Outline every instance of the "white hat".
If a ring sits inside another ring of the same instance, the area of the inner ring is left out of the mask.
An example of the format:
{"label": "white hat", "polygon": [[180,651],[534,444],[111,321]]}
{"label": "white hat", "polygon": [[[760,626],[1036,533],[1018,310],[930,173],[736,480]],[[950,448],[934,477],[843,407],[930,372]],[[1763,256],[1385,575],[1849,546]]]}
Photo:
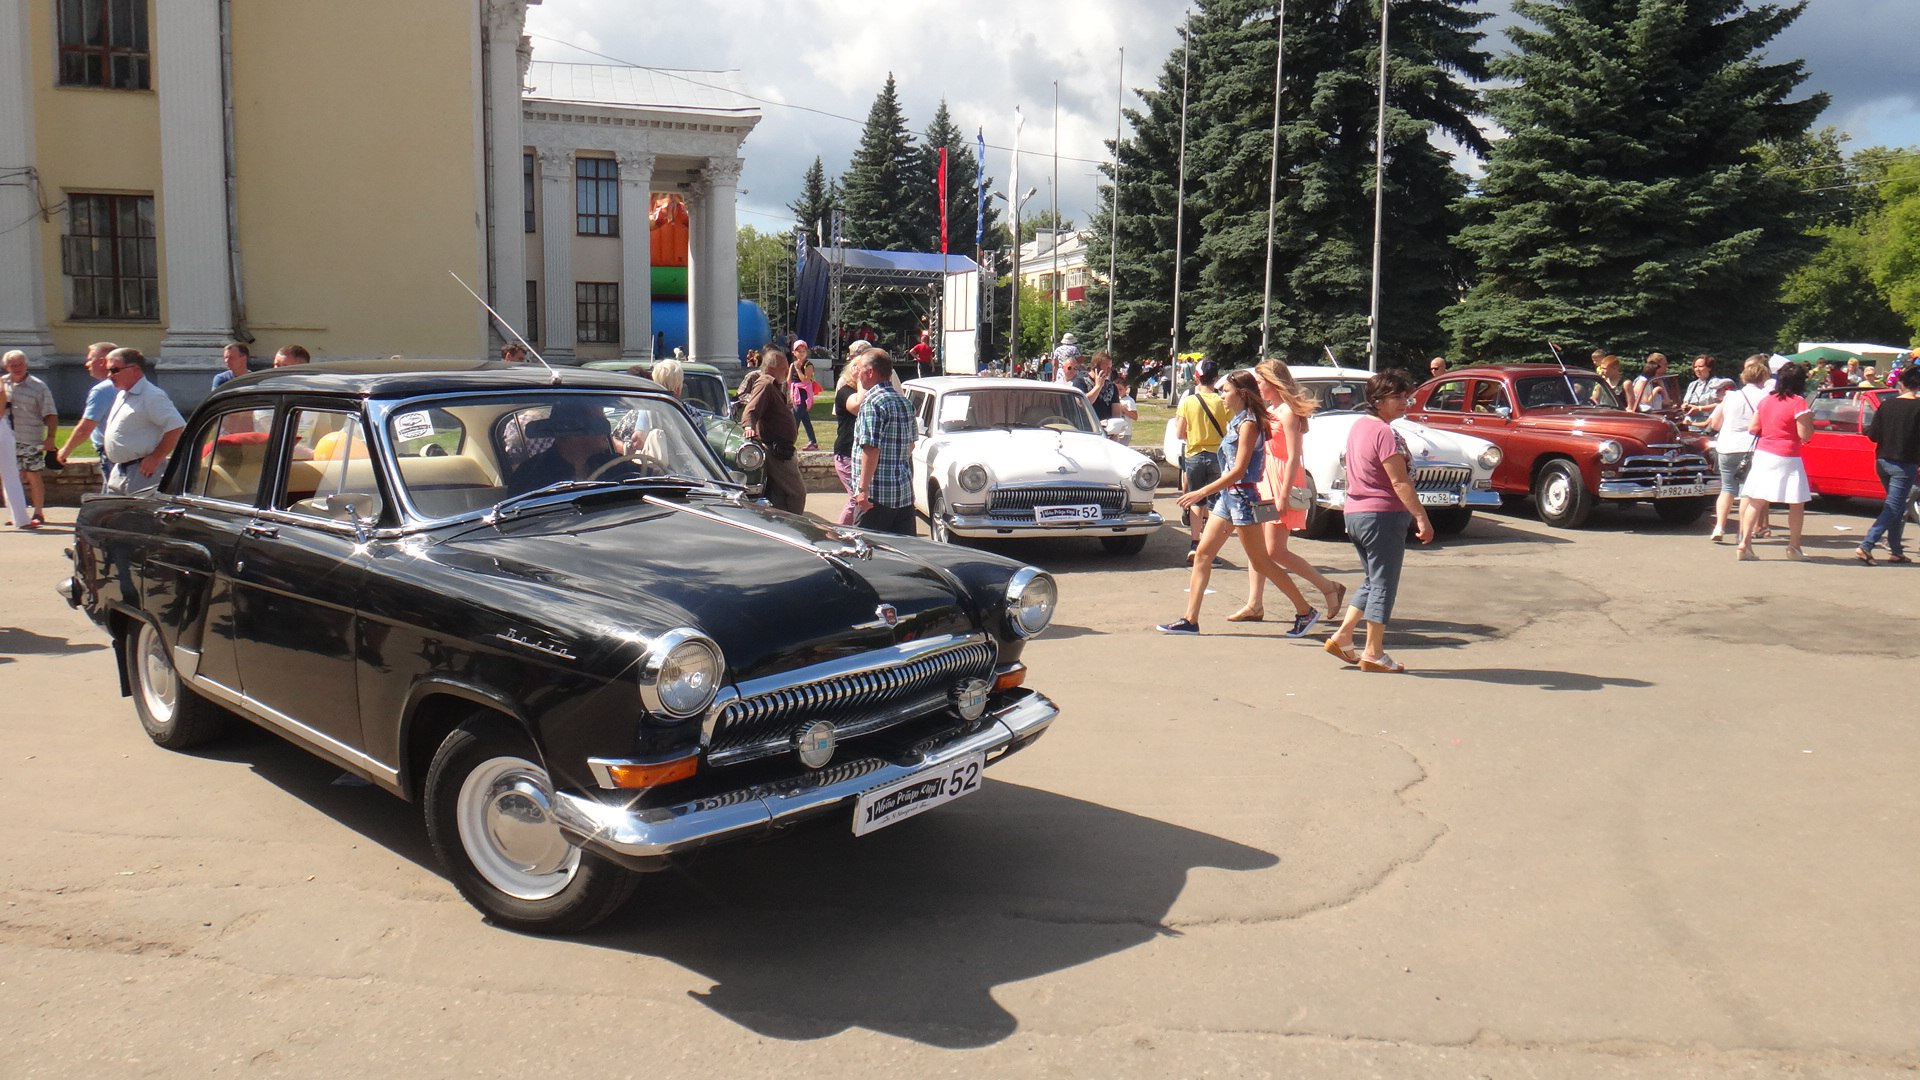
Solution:
{"label": "white hat", "polygon": [[1787,364],[1791,362],[1788,357],[1776,353],[1771,356],[1769,360],[1769,368],[1770,372],[1776,374]]}
{"label": "white hat", "polygon": [[873,343],[865,339],[857,339],[850,344],[848,348],[848,355],[850,358],[861,354],[874,348]]}
{"label": "white hat", "polygon": [[1060,340],[1062,344],[1072,345],[1077,343],[1077,339],[1073,333],[1069,332],[1062,335]]}

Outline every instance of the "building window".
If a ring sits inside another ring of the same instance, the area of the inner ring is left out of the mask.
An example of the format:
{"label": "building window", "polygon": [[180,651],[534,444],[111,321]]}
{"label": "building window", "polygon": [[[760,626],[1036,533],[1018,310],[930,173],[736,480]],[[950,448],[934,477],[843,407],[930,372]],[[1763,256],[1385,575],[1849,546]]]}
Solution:
{"label": "building window", "polygon": [[149,50],[146,0],[57,0],[60,85],[144,90],[149,88]]}
{"label": "building window", "polygon": [[538,282],[529,279],[526,283],[526,337],[531,343],[540,341],[539,296],[540,292]]}
{"label": "building window", "polygon": [[68,193],[69,233],[63,237],[63,273],[70,279],[71,317],[152,320],[159,318],[157,255],[153,197],[149,196],[83,194]]}
{"label": "building window", "polygon": [[576,340],[583,344],[619,344],[620,338],[619,283],[578,282],[576,286]]}
{"label": "building window", "polygon": [[619,236],[619,188],[617,164],[613,159],[580,157],[576,159],[576,193],[577,231],[578,235]]}
{"label": "building window", "polygon": [[535,205],[536,199],[536,170],[535,153],[528,152],[523,155],[523,204],[524,232],[531,234],[536,231]]}

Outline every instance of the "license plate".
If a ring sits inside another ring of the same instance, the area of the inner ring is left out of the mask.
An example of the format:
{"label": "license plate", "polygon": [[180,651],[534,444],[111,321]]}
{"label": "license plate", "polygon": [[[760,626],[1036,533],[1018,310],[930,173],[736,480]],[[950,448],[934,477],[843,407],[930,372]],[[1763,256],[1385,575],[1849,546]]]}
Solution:
{"label": "license plate", "polygon": [[1101,507],[1096,504],[1036,506],[1034,510],[1036,522],[1041,524],[1063,522],[1096,521],[1103,517]]}
{"label": "license plate", "polygon": [[985,753],[981,751],[945,764],[937,769],[919,772],[859,796],[855,808],[852,831],[857,836],[867,834],[979,790],[985,763]]}
{"label": "license plate", "polygon": [[1686,485],[1666,485],[1659,488],[1658,493],[1659,497],[1672,497],[1695,496],[1709,494],[1708,486],[1701,484],[1690,484]]}
{"label": "license plate", "polygon": [[1448,506],[1460,504],[1462,497],[1458,491],[1419,491],[1417,494],[1419,503],[1423,505],[1437,505]]}

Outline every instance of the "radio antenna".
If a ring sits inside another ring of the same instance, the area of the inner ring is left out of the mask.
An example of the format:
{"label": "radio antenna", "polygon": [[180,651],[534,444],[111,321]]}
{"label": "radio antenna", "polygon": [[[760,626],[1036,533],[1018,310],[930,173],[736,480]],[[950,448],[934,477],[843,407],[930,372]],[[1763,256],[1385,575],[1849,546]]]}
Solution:
{"label": "radio antenna", "polygon": [[456,273],[449,271],[450,276],[481,305],[506,333],[511,335],[524,349],[548,371],[552,379],[552,385],[559,385],[561,380],[558,371],[510,324]]}
{"label": "radio antenna", "polygon": [[1570,369],[1556,343],[1548,339],[1547,343],[1555,358],[1561,370],[1566,385],[1569,392],[1570,404],[1579,405],[1578,393],[1571,378]]}

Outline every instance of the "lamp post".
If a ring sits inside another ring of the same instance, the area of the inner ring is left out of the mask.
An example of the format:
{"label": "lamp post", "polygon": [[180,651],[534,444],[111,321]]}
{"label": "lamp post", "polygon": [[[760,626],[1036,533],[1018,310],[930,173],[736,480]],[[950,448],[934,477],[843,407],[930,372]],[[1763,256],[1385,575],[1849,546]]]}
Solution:
{"label": "lamp post", "polygon": [[1390,0],[1381,0],[1381,34],[1376,139],[1374,221],[1373,226],[1373,256],[1369,326],[1368,367],[1370,371],[1379,372],[1380,302],[1384,197],[1384,148],[1386,132],[1388,61],[1388,24]]}
{"label": "lamp post", "polygon": [[1037,193],[1037,186],[1033,186],[1015,202],[1010,202],[1003,192],[993,191],[990,196],[1009,204],[1012,220],[1011,312],[1010,319],[1010,366],[1017,368],[1020,362],[1018,336],[1019,329],[1020,269],[1020,221],[1022,209],[1027,201]]}

